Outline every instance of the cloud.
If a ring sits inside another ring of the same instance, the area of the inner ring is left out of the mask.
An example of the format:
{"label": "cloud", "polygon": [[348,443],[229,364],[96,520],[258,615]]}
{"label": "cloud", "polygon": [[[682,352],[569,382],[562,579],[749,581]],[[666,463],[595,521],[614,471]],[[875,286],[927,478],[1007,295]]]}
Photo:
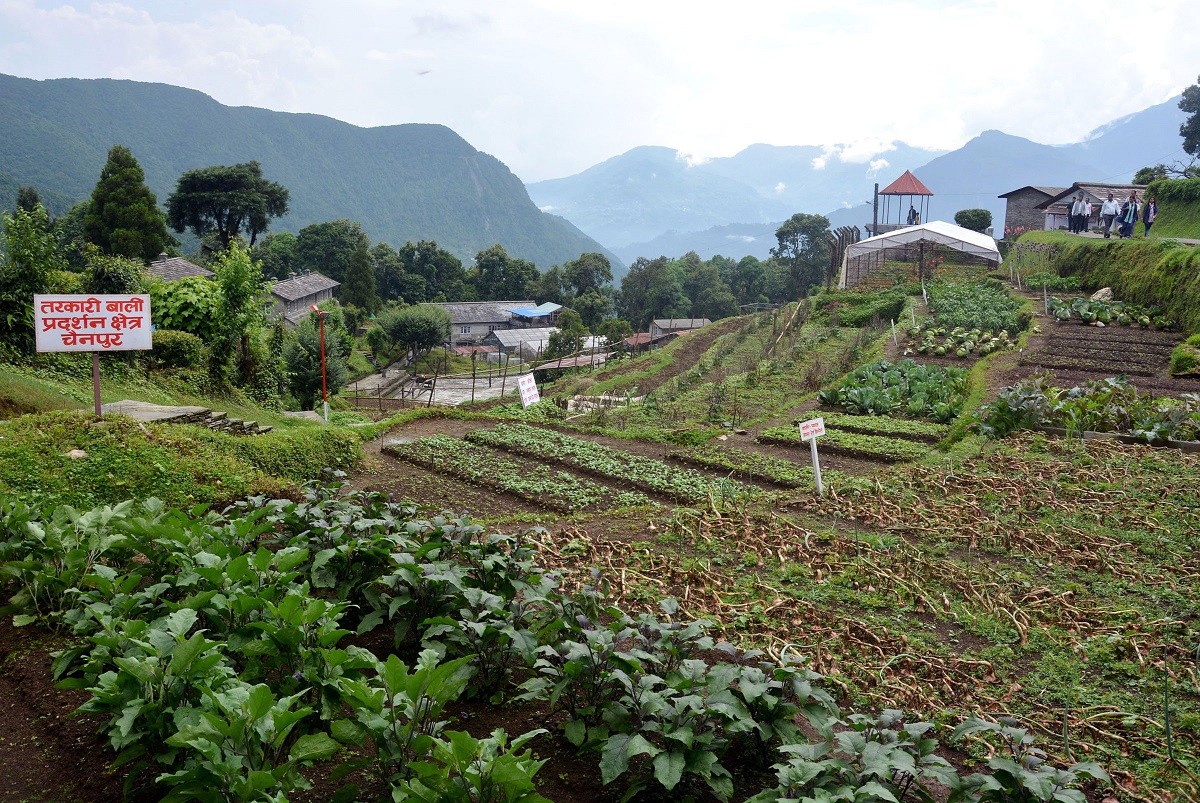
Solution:
{"label": "cloud", "polygon": [[[476,147],[501,159],[526,181],[572,174],[639,145],[662,144],[686,154],[688,163],[735,154],[752,143],[823,146],[812,167],[823,170],[832,159],[870,167],[899,142],[935,149],[956,148],[980,131],[995,128],[1041,142],[1074,142],[1109,120],[1165,100],[1196,80],[1195,53],[1200,50],[1193,0],[1151,0],[1136,9],[1140,28],[1171,31],[1148,49],[1129,45],[1129,14],[1080,14],[1077,0],[1014,4],[983,0],[872,0],[825,6],[776,0],[740,7],[736,14],[705,4],[614,0],[601,4],[566,4],[549,0],[509,0],[501,7],[488,0],[378,0],[170,3],[141,0],[0,0],[0,72],[30,77],[109,77],[173,83],[204,91],[224,103],[324,114],[363,126],[432,121],[449,126]],[[1107,53],[1105,74],[1092,81],[1047,80],[1068,72],[1063,53]],[[978,48],[983,35],[1004,43],[1002,80]],[[796,53],[803,53],[810,77],[797,80]],[[894,56],[898,42],[912,55]]]}
{"label": "cloud", "polygon": [[682,161],[686,164],[688,168],[699,166],[711,161],[711,157],[698,156],[680,151],[676,151],[675,155],[676,161]]}
{"label": "cloud", "polygon": [[787,186],[784,182],[780,181],[774,186],[774,191],[777,195],[781,194],[785,191]]}
{"label": "cloud", "polygon": [[880,158],[878,159],[874,159],[870,161],[867,174],[869,176],[876,174],[880,171],[890,166],[889,160]]}

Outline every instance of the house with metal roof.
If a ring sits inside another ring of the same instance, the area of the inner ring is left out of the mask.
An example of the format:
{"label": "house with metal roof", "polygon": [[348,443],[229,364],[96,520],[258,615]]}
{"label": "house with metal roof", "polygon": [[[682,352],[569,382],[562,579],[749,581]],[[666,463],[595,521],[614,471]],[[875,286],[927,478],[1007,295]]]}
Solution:
{"label": "house with metal roof", "polygon": [[444,302],[439,305],[449,313],[451,320],[451,346],[479,344],[493,331],[512,328],[513,314],[512,309],[531,309],[537,306],[533,300],[518,301]]}
{"label": "house with metal roof", "polygon": [[706,318],[689,318],[687,319],[654,319],[651,324],[650,331],[650,341],[656,341],[666,335],[684,333],[708,325],[712,322]]}
{"label": "house with metal roof", "polygon": [[182,257],[170,257],[165,253],[160,253],[158,257],[144,268],[147,273],[168,283],[195,276],[209,278],[213,276],[213,272]]}
{"label": "house with metal roof", "polygon": [[311,272],[293,278],[273,283],[271,287],[271,293],[274,303],[270,316],[274,318],[281,318],[294,327],[309,313],[311,304],[319,304],[332,298],[334,289],[341,284],[317,272]]}
{"label": "house with metal roof", "polygon": [[485,335],[482,341],[483,345],[492,345],[498,347],[500,351],[509,354],[518,354],[522,356],[535,356],[541,353],[548,344],[550,335],[560,330],[556,328],[531,328],[497,329]]}

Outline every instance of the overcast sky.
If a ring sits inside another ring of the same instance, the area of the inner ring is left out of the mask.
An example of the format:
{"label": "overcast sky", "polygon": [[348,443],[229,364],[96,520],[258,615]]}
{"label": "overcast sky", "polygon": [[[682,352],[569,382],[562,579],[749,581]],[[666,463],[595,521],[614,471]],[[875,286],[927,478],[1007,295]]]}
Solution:
{"label": "overcast sky", "polygon": [[638,145],[665,145],[697,158],[732,155],[752,143],[831,146],[831,154],[866,161],[891,139],[939,149],[954,149],[983,130],[995,128],[1044,143],[1077,142],[1098,125],[1166,100],[1197,80],[1200,66],[1200,5],[1194,0],[1141,0],[1137,3],[1046,0],[931,2],[896,0],[761,1],[587,0],[141,0],[66,3],[55,0],[0,0],[0,72],[29,78],[118,78],[174,84],[201,90],[224,104],[318,113],[363,126],[426,122],[447,124],[477,148],[501,159],[525,182],[570,175]]}

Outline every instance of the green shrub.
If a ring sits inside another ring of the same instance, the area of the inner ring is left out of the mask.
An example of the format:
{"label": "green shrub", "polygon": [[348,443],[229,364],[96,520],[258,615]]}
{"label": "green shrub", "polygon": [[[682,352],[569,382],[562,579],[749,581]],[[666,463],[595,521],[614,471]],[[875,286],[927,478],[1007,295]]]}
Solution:
{"label": "green shrub", "polygon": [[1190,344],[1191,340],[1200,338],[1193,336],[1188,343],[1180,344],[1173,350],[1170,360],[1170,373],[1176,376],[1193,374],[1197,373],[1197,367],[1200,363],[1200,349]]}
{"label": "green shrub", "polygon": [[821,293],[814,301],[815,318],[826,321],[831,324],[855,328],[859,328],[876,320],[884,322],[898,318],[908,298],[902,289],[891,289],[884,291],[875,292],[857,291],[829,291]]}
{"label": "green shrub", "polygon": [[152,358],[156,365],[165,368],[188,368],[203,365],[205,357],[205,345],[201,338],[191,333],[176,330],[160,329],[153,333],[153,342]]}
{"label": "green shrub", "polygon": [[954,219],[955,223],[960,226],[970,230],[982,233],[992,224],[992,216],[989,210],[978,208],[960,210],[955,214]]}
{"label": "green shrub", "polygon": [[1145,196],[1154,196],[1157,201],[1200,202],[1200,178],[1191,178],[1189,179],[1161,179],[1150,183],[1147,187]]}

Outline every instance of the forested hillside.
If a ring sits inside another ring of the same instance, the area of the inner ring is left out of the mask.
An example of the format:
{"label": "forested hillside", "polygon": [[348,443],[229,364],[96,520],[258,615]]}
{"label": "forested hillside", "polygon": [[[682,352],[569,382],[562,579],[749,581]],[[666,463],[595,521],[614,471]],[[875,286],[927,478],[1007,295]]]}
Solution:
{"label": "forested hillside", "polygon": [[511,254],[547,267],[602,248],[567,221],[537,210],[520,180],[495,158],[480,152],[448,128],[439,125],[411,124],[364,129],[319,115],[284,113],[246,107],[226,107],[200,92],[167,85],[127,81],[67,79],[40,81],[0,75],[0,191],[10,184],[34,185],[52,208],[83,200],[90,194],[111,145],[128,146],[145,170],[147,183],[163,203],[183,171],[210,165],[258,161],[265,175],[289,188],[291,211],[271,228],[295,232],[311,223],[346,218],[359,221],[370,238],[402,246],[406,241],[432,240],[464,260],[498,242]]}

